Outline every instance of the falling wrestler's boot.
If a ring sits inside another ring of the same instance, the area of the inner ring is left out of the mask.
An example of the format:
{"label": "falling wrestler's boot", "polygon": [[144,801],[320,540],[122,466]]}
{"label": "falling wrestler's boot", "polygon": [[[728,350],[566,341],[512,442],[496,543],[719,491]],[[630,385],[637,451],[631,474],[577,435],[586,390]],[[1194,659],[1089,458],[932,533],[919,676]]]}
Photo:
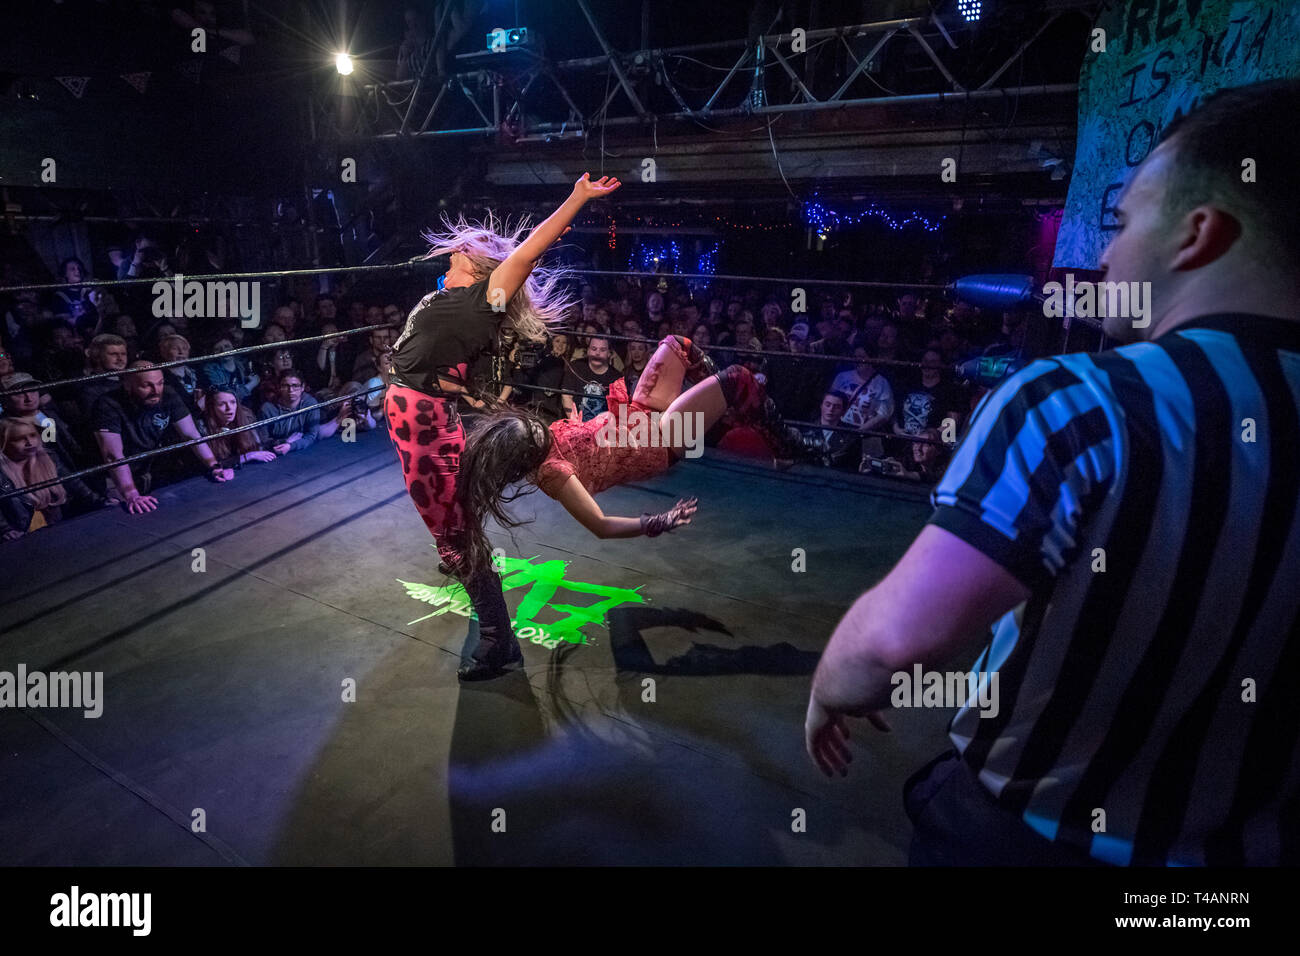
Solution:
{"label": "falling wrestler's boot", "polygon": [[685,351],[687,358],[687,367],[684,380],[686,388],[692,386],[712,375],[719,374],[716,365],[708,354],[688,337],[680,336],[674,336]]}

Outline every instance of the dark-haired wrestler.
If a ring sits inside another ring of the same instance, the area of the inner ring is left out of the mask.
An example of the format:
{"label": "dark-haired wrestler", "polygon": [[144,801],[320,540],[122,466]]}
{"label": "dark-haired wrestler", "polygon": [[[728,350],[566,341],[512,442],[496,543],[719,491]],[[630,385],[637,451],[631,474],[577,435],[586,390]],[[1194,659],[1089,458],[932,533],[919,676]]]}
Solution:
{"label": "dark-haired wrestler", "polygon": [[[518,495],[506,495],[507,487],[524,480],[559,501],[577,521],[599,538],[653,537],[690,522],[697,506],[694,498],[681,500],[665,512],[637,517],[606,516],[592,496],[615,485],[642,480],[661,474],[683,455],[681,422],[688,416],[697,416],[699,438],[730,408],[743,417],[756,416],[764,406],[764,390],[749,369],[735,364],[712,374],[712,362],[687,339],[671,336],[664,338],[640,378],[630,401],[622,378],[610,385],[607,410],[586,422],[559,420],[548,427],[534,415],[517,409],[504,409],[484,416],[473,428],[462,462],[462,494],[469,531],[468,553],[472,564],[488,560],[490,549],[482,525],[488,515],[507,528],[519,525],[504,506]],[[611,433],[611,423],[628,422],[634,429],[638,416],[645,416],[649,427],[659,428],[659,436],[643,444],[611,443],[600,437]],[[703,377],[684,393],[681,388],[688,372]]]}

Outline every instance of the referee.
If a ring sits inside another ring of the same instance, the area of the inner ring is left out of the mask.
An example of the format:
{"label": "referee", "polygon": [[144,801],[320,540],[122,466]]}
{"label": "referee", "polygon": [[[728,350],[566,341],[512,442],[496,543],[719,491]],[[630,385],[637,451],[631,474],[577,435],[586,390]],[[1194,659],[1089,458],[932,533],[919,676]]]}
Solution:
{"label": "referee", "polygon": [[[944,664],[994,628],[972,671],[983,687],[953,719],[949,735],[955,747],[912,776],[903,796],[914,825],[912,865],[1296,865],[1300,860],[1300,283],[1299,81],[1282,81],[1224,91],[1170,125],[1125,189],[1118,211],[1119,229],[1100,263],[1107,281],[1150,282],[1149,321],[1107,317],[1106,333],[1130,344],[1098,355],[1074,354],[1038,360],[1010,378],[984,401],[932,498],[935,512],[888,577],[858,599],[837,627],[814,677],[805,731],[809,754],[825,773],[848,772],[847,716],[866,716],[882,730],[895,674]],[[994,690],[996,707],[976,704]]]}

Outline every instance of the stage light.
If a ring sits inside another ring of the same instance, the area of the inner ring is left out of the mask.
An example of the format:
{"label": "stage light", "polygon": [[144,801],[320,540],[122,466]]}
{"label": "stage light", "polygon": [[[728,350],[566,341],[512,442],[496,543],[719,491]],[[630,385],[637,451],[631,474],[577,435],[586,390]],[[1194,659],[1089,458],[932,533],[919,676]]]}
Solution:
{"label": "stage light", "polygon": [[335,64],[338,73],[345,76],[350,75],[353,71],[353,63],[351,58],[348,54],[340,52],[336,55]]}
{"label": "stage light", "polygon": [[967,22],[974,22],[980,19],[982,11],[982,4],[981,0],[958,0],[957,7],[959,12]]}

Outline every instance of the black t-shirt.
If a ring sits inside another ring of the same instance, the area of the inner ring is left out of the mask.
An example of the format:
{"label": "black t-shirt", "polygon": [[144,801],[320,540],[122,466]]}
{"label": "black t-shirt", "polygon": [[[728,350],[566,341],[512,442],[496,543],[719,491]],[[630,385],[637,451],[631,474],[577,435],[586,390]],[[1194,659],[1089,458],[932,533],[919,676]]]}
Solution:
{"label": "black t-shirt", "polygon": [[169,386],[164,386],[160,402],[153,406],[137,405],[121,388],[104,396],[95,403],[91,422],[93,430],[118,433],[122,436],[123,454],[128,456],[157,448],[164,444],[163,437],[168,428],[188,416],[190,412],[178,394]]}
{"label": "black t-shirt", "polygon": [[938,429],[949,412],[955,411],[962,415],[967,411],[969,398],[962,388],[941,378],[936,386],[925,386],[917,376],[895,394],[895,419],[899,426],[909,434],[916,435],[927,429]]}
{"label": "black t-shirt", "polygon": [[469,382],[469,366],[480,356],[493,348],[499,326],[507,313],[494,311],[487,298],[489,276],[470,286],[439,290],[425,297],[409,314],[405,326],[394,347],[392,381],[431,394],[441,394],[438,379],[440,371],[444,379]]}
{"label": "black t-shirt", "polygon": [[536,365],[529,368],[516,368],[511,377],[510,383],[514,389],[511,401],[533,408],[550,422],[562,416],[561,396],[558,392],[549,394],[540,389],[561,389],[567,369],[564,360],[552,354],[541,356]]}
{"label": "black t-shirt", "polygon": [[621,374],[610,365],[604,372],[599,374],[592,371],[587,361],[581,360],[575,363],[569,363],[563,381],[563,389],[584,393],[585,397],[571,396],[578,408],[582,421],[587,421],[607,410],[606,396],[610,385],[622,378]]}

